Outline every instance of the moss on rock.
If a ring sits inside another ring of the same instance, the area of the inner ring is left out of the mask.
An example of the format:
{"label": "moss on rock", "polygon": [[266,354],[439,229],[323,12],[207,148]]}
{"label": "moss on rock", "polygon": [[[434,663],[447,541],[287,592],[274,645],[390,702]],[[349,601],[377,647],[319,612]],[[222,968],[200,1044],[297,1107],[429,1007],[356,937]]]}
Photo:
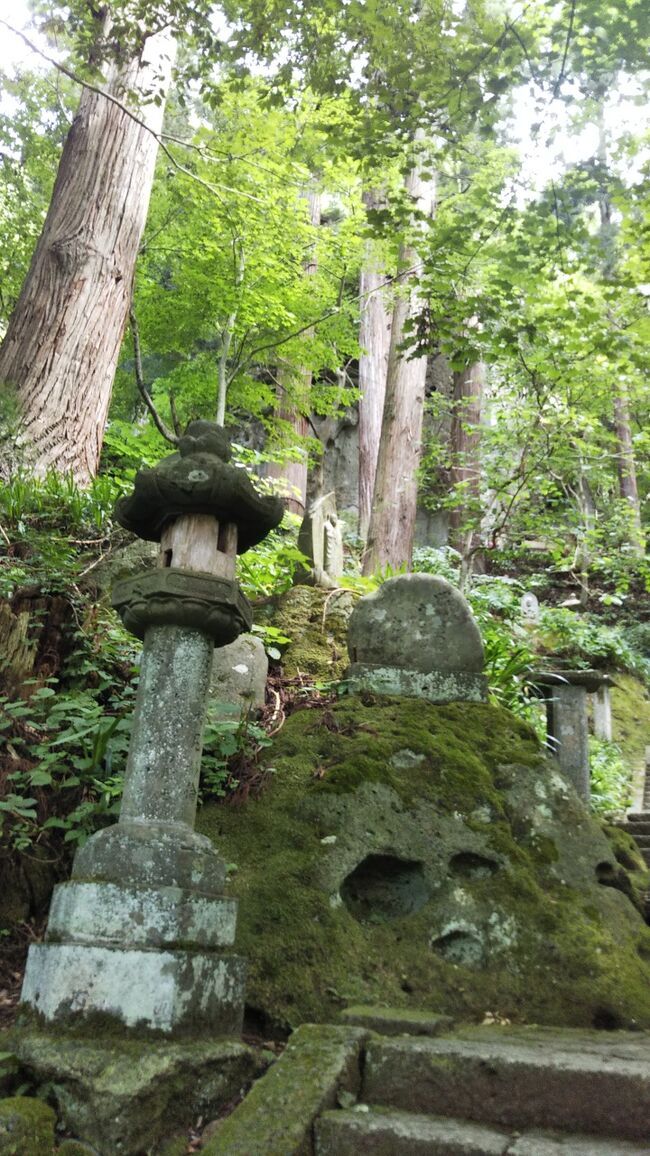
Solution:
{"label": "moss on rock", "polygon": [[461,703],[439,706],[412,700],[349,697],[326,709],[306,709],[291,716],[266,756],[275,773],[266,794],[238,808],[210,805],[201,812],[199,826],[237,868],[232,888],[240,899],[237,948],[249,958],[248,1003],[272,1020],[293,1027],[305,1021],[331,1021],[341,1006],[358,1002],[429,1008],[462,1018],[482,1018],[487,1011],[518,1022],[581,1025],[605,1022],[650,1024],[650,930],[616,883],[618,864],[605,837],[553,764],[543,758],[532,730],[508,712],[490,705]]}
{"label": "moss on rock", "polygon": [[317,588],[300,585],[292,588],[286,593],[272,600],[256,612],[257,621],[271,625],[282,632],[290,641],[283,653],[282,664],[286,677],[307,676],[307,680],[333,680],[342,677],[349,661],[346,640],[348,620],[354,604],[354,595],[348,591],[327,591]]}
{"label": "moss on rock", "polygon": [[620,746],[626,762],[633,770],[633,785],[635,796],[640,799],[642,795],[645,770],[645,751],[650,731],[650,698],[648,690],[640,680],[629,674],[615,672],[614,677],[616,685],[611,690],[613,740]]}
{"label": "moss on rock", "polygon": [[5,1156],[52,1156],[54,1148],[54,1131],[56,1120],[55,1112],[41,1100],[23,1096],[0,1100],[0,1155]]}

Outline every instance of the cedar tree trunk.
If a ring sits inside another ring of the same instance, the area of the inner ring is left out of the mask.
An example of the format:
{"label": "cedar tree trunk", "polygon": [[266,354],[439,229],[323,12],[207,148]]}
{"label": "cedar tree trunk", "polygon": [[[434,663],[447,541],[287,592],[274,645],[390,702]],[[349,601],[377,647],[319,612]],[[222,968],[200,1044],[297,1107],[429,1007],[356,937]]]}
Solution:
{"label": "cedar tree trunk", "polygon": [[457,503],[450,511],[449,523],[450,533],[449,542],[461,555],[464,567],[469,571],[474,550],[478,540],[480,477],[480,459],[479,455],[481,410],[485,378],[485,368],[482,362],[477,362],[453,374],[453,395],[450,440],[451,461],[450,478],[452,489],[456,491]]}
{"label": "cedar tree trunk", "polygon": [[[134,267],[147,212],[158,144],[155,136],[104,96],[84,88],[76,115],[65,143],[47,216],[23,287],[0,350],[0,382],[15,388],[19,415],[18,444],[32,468],[41,476],[49,469],[71,473],[78,482],[85,483],[96,474],[115,371],[129,308]],[[125,103],[133,91],[169,85],[174,42],[165,31],[146,41],[141,56],[125,65],[112,65],[105,89]],[[138,113],[153,132],[161,131],[163,104],[150,104]],[[8,474],[12,463],[4,461],[1,468]]]}
{"label": "cedar tree trunk", "polygon": [[[418,285],[420,262],[413,245],[403,244],[399,251],[398,268],[403,275],[402,290],[397,296],[393,308],[386,388],[381,434],[367,543],[363,564],[364,576],[388,567],[411,566],[417,502],[417,477],[422,429],[427,356],[408,358],[401,347],[404,340],[406,322],[418,312],[421,304]],[[406,189],[423,212],[431,213],[433,206],[433,193],[421,179],[418,169],[414,168],[406,179]]]}
{"label": "cedar tree trunk", "polygon": [[[359,535],[365,543],[368,534],[380,439],[386,384],[390,331],[390,325],[381,288],[385,281],[385,273],[373,267],[371,251],[360,275],[360,325],[359,342],[361,349],[359,360]],[[377,192],[371,191],[364,194],[364,201],[367,207],[374,208],[381,202]]]}

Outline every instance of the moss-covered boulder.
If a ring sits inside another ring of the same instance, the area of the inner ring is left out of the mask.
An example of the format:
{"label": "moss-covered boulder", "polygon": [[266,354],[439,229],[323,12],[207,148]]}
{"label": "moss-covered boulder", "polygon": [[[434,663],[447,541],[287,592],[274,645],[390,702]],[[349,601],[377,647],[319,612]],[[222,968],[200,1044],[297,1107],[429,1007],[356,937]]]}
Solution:
{"label": "moss-covered boulder", "polygon": [[[163,1156],[170,1137],[175,1139],[201,1115],[209,1119],[263,1071],[265,1064],[256,1052],[239,1041],[221,1040],[182,1042],[114,1038],[98,1029],[93,1036],[25,1027],[13,1028],[8,1037],[33,1085],[47,1089],[63,1127],[102,1156],[143,1156]],[[41,1149],[27,1146],[15,1150],[22,1156],[41,1156]],[[0,1145],[0,1156],[13,1151]],[[1,1103],[18,1103],[18,1099]]]}
{"label": "moss-covered boulder", "polygon": [[345,589],[331,591],[300,585],[292,588],[286,593],[269,601],[265,606],[256,609],[256,622],[270,625],[282,632],[290,641],[283,649],[282,663],[285,676],[291,678],[298,676],[305,677],[307,682],[332,680],[341,678],[349,662],[346,642],[347,626],[356,597]]}
{"label": "moss-covered boulder", "polygon": [[429,1008],[464,1018],[483,1019],[485,1014],[518,1022],[608,1026],[650,1022],[650,930],[626,893],[626,877],[602,831],[553,764],[543,757],[532,730],[509,713],[490,705],[462,703],[437,706],[413,700],[349,697],[326,709],[306,709],[291,716],[266,756],[275,773],[265,794],[238,807],[204,806],[198,822],[236,869],[231,886],[240,899],[237,947],[249,958],[248,1003],[265,1017],[286,1025],[331,1020],[343,1005],[362,1002]]}
{"label": "moss-covered boulder", "polygon": [[46,1104],[38,1099],[22,1096],[0,1100],[0,1156],[52,1156],[54,1149],[54,1133],[56,1118],[54,1111]]}

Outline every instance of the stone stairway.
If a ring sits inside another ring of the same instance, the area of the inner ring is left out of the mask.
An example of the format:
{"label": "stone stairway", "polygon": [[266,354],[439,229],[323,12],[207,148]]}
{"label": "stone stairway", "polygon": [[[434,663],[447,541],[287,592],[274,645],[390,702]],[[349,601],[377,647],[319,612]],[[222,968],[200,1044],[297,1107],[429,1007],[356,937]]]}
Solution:
{"label": "stone stairway", "polygon": [[625,821],[618,824],[622,830],[633,837],[638,845],[646,864],[650,867],[650,809],[636,812],[629,812]]}
{"label": "stone stairway", "polygon": [[411,1036],[370,1037],[366,1043],[361,1088],[356,1104],[323,1112],[315,1123],[314,1156],[523,1156],[623,1156],[650,1152],[650,1035],[570,1030],[478,1027],[435,1038]]}

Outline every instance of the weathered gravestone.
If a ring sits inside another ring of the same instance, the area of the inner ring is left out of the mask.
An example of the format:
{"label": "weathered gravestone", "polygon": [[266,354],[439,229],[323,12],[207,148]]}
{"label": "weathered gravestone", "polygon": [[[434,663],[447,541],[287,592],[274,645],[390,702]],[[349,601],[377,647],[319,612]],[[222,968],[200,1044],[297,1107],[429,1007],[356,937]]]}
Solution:
{"label": "weathered gravestone", "polygon": [[238,639],[216,651],[213,666],[210,687],[211,718],[219,720],[237,720],[262,709],[265,704],[265,691],[268,672],[268,659],[262,641],[253,634],[242,634]]}
{"label": "weathered gravestone", "polygon": [[45,941],[30,948],[22,999],[48,1021],[76,1023],[107,1015],[127,1027],[177,1034],[237,1034],[243,1015],[244,961],[230,952],[235,933],[236,903],[222,895],[226,868],[210,840],[194,832],[204,719],[214,650],[231,642],[252,623],[250,607],[235,582],[235,555],[262,539],[281,519],[284,510],[278,499],[258,495],[244,471],[229,466],[230,448],[223,430],[209,422],[192,422],[178,444],[180,452],[137,474],[133,496],[119,501],[115,514],[122,525],[144,538],[161,542],[160,567],[116,584],[112,600],[129,631],[145,641],[119,823],[95,834],[75,857],[71,881],[55,888]]}
{"label": "weathered gravestone", "polygon": [[337,513],[334,493],[328,493],[312,502],[302,522],[298,539],[298,546],[308,559],[311,567],[306,578],[316,586],[335,588],[343,571],[344,563],[342,529]]}
{"label": "weathered gravestone", "polygon": [[424,574],[409,574],[388,580],[376,592],[361,599],[351,615],[348,632],[348,647],[351,660],[348,677],[353,690],[365,689],[381,694],[423,698],[439,704],[461,700],[480,702],[487,698],[487,682],[482,672],[484,659],[481,637],[467,602],[457,589],[440,577]]}
{"label": "weathered gravestone", "polygon": [[520,610],[522,618],[524,622],[532,625],[538,623],[540,618],[540,608],[538,598],[532,593],[528,592],[521,596],[520,605]]}

